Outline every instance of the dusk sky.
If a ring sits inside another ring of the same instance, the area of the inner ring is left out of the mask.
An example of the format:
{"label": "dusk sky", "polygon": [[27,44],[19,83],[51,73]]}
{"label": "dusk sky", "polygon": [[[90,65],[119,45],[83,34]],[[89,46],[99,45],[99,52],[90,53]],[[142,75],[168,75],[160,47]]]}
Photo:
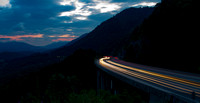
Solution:
{"label": "dusk sky", "polygon": [[161,0],[0,0],[0,42],[16,41],[25,42],[34,45],[39,46],[46,45],[53,42],[62,41],[70,41],[80,36],[85,33],[87,33],[94,29],[98,25],[102,22],[106,20],[123,10],[130,7],[153,6]]}

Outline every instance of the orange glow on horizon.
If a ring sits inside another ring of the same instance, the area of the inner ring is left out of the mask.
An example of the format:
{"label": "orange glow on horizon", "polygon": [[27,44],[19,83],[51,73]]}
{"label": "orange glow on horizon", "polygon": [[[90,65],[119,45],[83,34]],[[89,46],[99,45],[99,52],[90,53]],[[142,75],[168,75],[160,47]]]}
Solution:
{"label": "orange glow on horizon", "polygon": [[43,35],[45,34],[39,34],[35,35],[20,35],[10,36],[4,35],[0,35],[0,38],[6,38],[12,40],[19,41],[24,40],[21,38],[43,38]]}
{"label": "orange glow on horizon", "polygon": [[65,35],[58,35],[60,36],[56,35],[51,35],[47,37],[53,37],[51,38],[55,37],[66,38],[74,38],[78,37],[78,36],[67,34],[63,34]]}
{"label": "orange glow on horizon", "polygon": [[75,39],[76,38],[60,38],[52,40],[53,42],[64,41],[71,41]]}
{"label": "orange glow on horizon", "polygon": [[67,34],[63,35],[57,37],[70,37],[74,38],[75,37],[79,37],[77,36]]}

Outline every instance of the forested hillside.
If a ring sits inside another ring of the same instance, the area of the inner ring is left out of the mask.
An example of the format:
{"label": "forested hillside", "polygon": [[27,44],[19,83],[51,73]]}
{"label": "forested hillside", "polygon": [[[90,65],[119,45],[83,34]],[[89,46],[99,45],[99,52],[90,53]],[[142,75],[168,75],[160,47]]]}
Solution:
{"label": "forested hillside", "polygon": [[125,52],[124,58],[129,61],[136,62],[143,64],[161,67],[172,69],[176,69],[184,71],[199,72],[199,61],[198,63],[199,55],[199,45],[198,41],[199,32],[197,28],[197,21],[199,20],[196,15],[198,15],[194,6],[194,0],[163,0],[163,3],[158,4],[151,16],[146,20],[133,32],[128,46],[125,46]]}

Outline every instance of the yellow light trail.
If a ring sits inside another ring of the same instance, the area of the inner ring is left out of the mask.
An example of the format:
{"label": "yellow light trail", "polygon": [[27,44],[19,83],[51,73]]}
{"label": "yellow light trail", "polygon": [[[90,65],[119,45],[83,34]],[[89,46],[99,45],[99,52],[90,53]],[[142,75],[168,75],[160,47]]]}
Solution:
{"label": "yellow light trail", "polygon": [[194,83],[194,82],[183,79],[178,78],[165,75],[152,72],[139,69],[127,66],[116,63],[111,61],[106,61],[108,62],[116,65],[119,66],[133,70],[144,73],[152,75],[159,77],[166,78],[166,79],[170,79],[180,82],[185,83],[196,86],[200,87],[200,83]]}
{"label": "yellow light trail", "polygon": [[[191,92],[184,92],[189,90],[187,90],[185,88],[185,91],[182,90],[178,90],[180,89],[184,89],[182,88],[175,86],[170,86],[172,87],[167,86],[168,84],[163,82],[159,83],[161,81],[158,81],[154,79],[148,78],[144,76],[143,76],[140,74],[136,73],[132,73],[124,69],[122,69],[118,67],[112,65],[104,62],[101,62],[101,65],[102,63],[104,67],[106,65],[112,68],[109,68],[115,71],[118,70],[116,71],[120,72],[124,74],[127,74],[131,76],[133,76],[137,78],[145,80],[145,81],[150,80],[149,82],[151,82],[165,87],[168,88],[181,92],[188,94],[191,94]],[[176,89],[177,87],[178,89]],[[114,68],[116,69],[113,69]],[[164,84],[161,84],[162,83]],[[164,85],[165,84],[167,85]]]}
{"label": "yellow light trail", "polygon": [[[112,68],[109,68],[116,71],[116,69],[120,72],[123,73],[125,73],[132,76],[145,80],[145,79],[149,80],[154,83],[160,85],[161,85],[165,87],[170,88],[174,90],[175,90],[185,93],[190,94],[192,93],[194,89],[192,90],[187,89],[180,87],[177,86],[173,84],[166,83],[166,81],[164,82],[156,80],[156,78],[154,78],[147,76],[142,75],[138,73],[135,73],[134,71],[134,73],[124,69],[120,68],[120,67],[122,67],[137,71],[143,73],[149,74],[154,76],[161,77],[166,79],[178,81],[184,83],[189,84],[195,86],[193,85],[197,86],[195,85],[199,86],[199,84],[194,84],[196,83],[192,82],[182,79],[173,77],[160,74],[151,72],[149,71],[142,70],[135,68],[134,68],[127,66],[116,63],[109,60],[111,58],[107,57],[106,58],[102,58],[99,60],[100,64],[102,64],[104,66],[106,65]],[[107,60],[108,63],[105,62],[103,61],[106,60]],[[195,92],[195,93],[200,94],[199,92]],[[115,66],[111,65],[111,64],[117,65]],[[199,97],[200,97],[200,95],[195,95]],[[119,67],[116,67],[119,66],[121,66]],[[184,90],[186,91],[181,91]],[[184,92],[187,91],[189,92]],[[109,62],[110,63],[111,63],[110,65]],[[114,67],[115,69],[113,69]],[[189,88],[188,86],[187,88]],[[182,89],[180,90],[178,89]],[[166,86],[167,85],[169,86]]]}
{"label": "yellow light trail", "polygon": [[[185,87],[188,89],[193,89],[195,91],[199,91],[199,88],[198,90],[190,87]],[[116,65],[117,64],[111,61],[108,60],[106,61],[112,64]],[[173,79],[168,79],[167,77],[167,80],[174,81]],[[118,66],[121,65],[120,63]],[[196,93],[200,94],[199,92]],[[175,83],[170,83],[173,84]],[[131,68],[133,67],[129,67]],[[137,69],[136,67],[135,69]],[[143,73],[142,71],[141,73]],[[157,77],[159,77],[158,75]],[[166,80],[165,82],[167,82]],[[186,85],[185,83],[184,85]],[[132,70],[133,69],[131,69],[131,70]],[[152,71],[152,73],[153,73],[153,72]],[[165,79],[166,79],[166,78],[165,77]],[[168,81],[168,83],[169,83],[169,82]],[[179,85],[180,87],[180,84]],[[192,85],[192,87],[193,87],[193,86]],[[192,91],[191,90],[191,92],[192,92]]]}

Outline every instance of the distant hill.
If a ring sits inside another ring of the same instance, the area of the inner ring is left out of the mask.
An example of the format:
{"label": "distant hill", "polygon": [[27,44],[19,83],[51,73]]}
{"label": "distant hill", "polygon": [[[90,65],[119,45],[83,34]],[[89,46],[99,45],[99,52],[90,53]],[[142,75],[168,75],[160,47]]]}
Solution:
{"label": "distant hill", "polygon": [[0,61],[7,61],[15,59],[20,58],[27,56],[31,56],[29,55],[40,52],[44,52],[50,50],[56,49],[61,47],[67,44],[69,42],[55,42],[45,46],[33,46],[25,43],[19,42],[8,42],[4,43],[0,42]]}
{"label": "distant hill", "polygon": [[68,45],[66,44],[70,42],[54,42],[48,45],[42,47],[44,48],[47,49],[55,49],[61,47],[65,45]]}
{"label": "distant hill", "polygon": [[0,42],[0,52],[26,52],[24,51],[28,52],[27,51],[35,52],[39,52],[44,50],[44,48],[30,45],[31,44],[27,44],[22,42]]}
{"label": "distant hill", "polygon": [[149,18],[143,22],[141,26],[134,30],[132,37],[128,40],[130,41],[129,45],[123,48],[128,48],[121,51],[126,51],[126,53],[121,53],[125,59],[134,62],[138,62],[138,63],[161,67],[181,70],[193,72],[200,72],[199,57],[200,57],[199,53],[199,34],[198,25],[197,21],[199,21],[197,10],[197,7],[193,6],[195,5],[193,0],[163,0],[160,4],[156,6],[155,10]]}

